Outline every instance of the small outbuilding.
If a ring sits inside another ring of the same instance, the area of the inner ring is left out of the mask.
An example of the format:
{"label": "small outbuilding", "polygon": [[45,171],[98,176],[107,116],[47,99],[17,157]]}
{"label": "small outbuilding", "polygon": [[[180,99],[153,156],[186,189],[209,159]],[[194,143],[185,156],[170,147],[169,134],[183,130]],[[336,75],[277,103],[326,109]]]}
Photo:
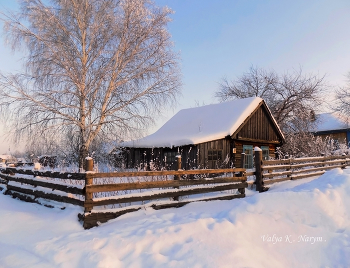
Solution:
{"label": "small outbuilding", "polygon": [[350,125],[349,118],[342,115],[336,112],[332,113],[325,113],[316,115],[317,122],[316,126],[316,130],[314,133],[315,136],[319,136],[324,139],[328,137],[334,141],[340,144],[346,144],[348,147],[350,144]]}
{"label": "small outbuilding", "polygon": [[256,145],[261,148],[265,159],[275,156],[276,147],[281,146],[284,141],[284,136],[263,99],[256,97],[252,97],[232,101],[181,110],[168,121],[155,133],[141,139],[122,143],[125,164],[126,168],[133,168],[137,167],[151,169],[176,169],[176,157],[179,153],[182,158],[182,169],[240,167],[242,154],[245,153],[244,168],[253,168],[253,149]]}

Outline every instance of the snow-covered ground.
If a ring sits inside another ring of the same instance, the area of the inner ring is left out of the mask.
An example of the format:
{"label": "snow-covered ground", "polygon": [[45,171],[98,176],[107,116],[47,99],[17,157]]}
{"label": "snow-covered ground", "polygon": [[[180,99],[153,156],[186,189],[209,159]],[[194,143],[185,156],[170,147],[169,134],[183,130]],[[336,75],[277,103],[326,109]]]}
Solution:
{"label": "snow-covered ground", "polygon": [[243,199],[193,203],[181,208],[156,211],[149,209],[128,214],[89,230],[84,231],[76,216],[82,209],[69,205],[65,210],[47,208],[43,206],[23,202],[4,195],[0,194],[0,267],[228,267],[350,267],[350,169],[337,169],[326,172],[322,177],[279,183],[271,186],[270,191],[258,194],[247,189],[247,197]]}

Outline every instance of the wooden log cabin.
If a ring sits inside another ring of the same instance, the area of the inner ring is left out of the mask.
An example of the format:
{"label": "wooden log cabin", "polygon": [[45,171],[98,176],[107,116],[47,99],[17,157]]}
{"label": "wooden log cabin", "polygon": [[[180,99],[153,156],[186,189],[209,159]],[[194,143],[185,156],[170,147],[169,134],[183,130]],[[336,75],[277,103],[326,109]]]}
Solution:
{"label": "wooden log cabin", "polygon": [[176,157],[179,153],[182,158],[182,169],[241,167],[241,161],[242,153],[245,153],[244,168],[253,168],[253,149],[256,145],[261,148],[265,159],[274,158],[276,147],[281,146],[284,141],[284,137],[264,100],[258,97],[239,99],[222,103],[181,110],[168,121],[155,133],[141,139],[122,143],[124,164],[125,168],[162,169],[176,169]]}

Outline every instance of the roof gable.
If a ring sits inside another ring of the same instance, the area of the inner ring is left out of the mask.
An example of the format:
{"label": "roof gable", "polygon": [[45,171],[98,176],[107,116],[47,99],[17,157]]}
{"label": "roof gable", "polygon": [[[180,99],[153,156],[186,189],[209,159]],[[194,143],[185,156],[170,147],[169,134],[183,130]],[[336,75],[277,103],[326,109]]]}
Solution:
{"label": "roof gable", "polygon": [[168,121],[157,131],[153,134],[141,139],[122,143],[122,145],[128,147],[139,147],[143,148],[162,147],[170,147],[201,143],[223,138],[234,133],[264,101],[258,97],[250,97],[252,98],[239,99],[227,102],[186,109],[181,110]]}
{"label": "roof gable", "polygon": [[265,141],[272,143],[281,144],[284,140],[284,136],[272,115],[269,109],[264,101],[259,104],[259,106],[252,113],[243,123],[232,135],[233,139],[246,140],[252,140],[264,142]]}

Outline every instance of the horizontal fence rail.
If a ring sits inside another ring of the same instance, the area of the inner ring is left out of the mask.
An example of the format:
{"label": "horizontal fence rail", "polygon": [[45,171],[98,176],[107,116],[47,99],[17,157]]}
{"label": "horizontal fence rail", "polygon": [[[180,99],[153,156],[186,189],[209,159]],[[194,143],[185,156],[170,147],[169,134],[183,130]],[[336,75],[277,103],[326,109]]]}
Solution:
{"label": "horizontal fence rail", "polygon": [[84,207],[85,213],[77,215],[83,222],[84,228],[90,228],[129,212],[136,211],[146,206],[159,209],[183,206],[192,202],[220,200],[228,200],[245,197],[245,189],[248,185],[245,170],[241,168],[233,169],[221,169],[150,171],[122,172],[100,173],[87,171],[83,173],[66,173],[15,168],[16,167],[8,167],[0,172],[0,184],[6,184],[5,193],[25,201],[43,204],[41,200],[48,200],[76,205]]}
{"label": "horizontal fence rail", "polygon": [[[148,202],[147,206],[157,209],[175,207],[179,207],[192,202],[199,201],[226,200],[245,197],[245,189],[248,185],[246,181],[245,169],[207,169],[203,170],[154,171],[125,172],[103,173],[87,173],[86,175],[84,228],[90,228],[108,220],[129,212],[139,210]],[[227,193],[223,195],[196,198],[192,200],[178,200],[182,197],[208,193],[224,192],[230,190],[238,190],[238,193]],[[113,212],[105,212],[93,209],[96,207],[125,204],[129,203],[129,206],[122,207],[119,211]],[[102,178],[112,178],[115,180],[122,178],[137,178],[138,182],[113,182],[100,184],[96,182]],[[95,197],[101,192],[111,194],[103,198]]]}
{"label": "horizontal fence rail", "polygon": [[101,173],[87,173],[86,176],[88,178],[96,178],[117,177],[138,177],[157,176],[178,175],[196,175],[205,174],[203,175],[210,174],[218,174],[234,172],[236,173],[239,172],[245,172],[245,169],[241,168],[238,168],[234,169],[217,169],[185,170],[180,170],[174,171],[176,170],[162,171],[149,171],[127,172],[123,172]]}
{"label": "horizontal fence rail", "polygon": [[30,202],[39,203],[38,199],[44,199],[76,205],[84,207],[84,201],[85,191],[84,187],[85,183],[85,174],[81,173],[65,173],[45,171],[46,172],[12,168],[5,168],[0,174],[0,183],[5,184],[7,189],[5,193],[22,200]]}
{"label": "horizontal fence rail", "polygon": [[323,174],[328,170],[338,168],[345,168],[350,162],[350,156],[345,155],[343,156],[333,156],[317,157],[299,158],[293,159],[271,160],[262,160],[262,158],[256,151],[255,157],[258,164],[258,169],[254,173],[256,177],[257,191],[260,183],[260,191],[263,191],[265,185],[273,184],[273,183],[285,181],[290,180],[294,180],[312,177],[319,176]]}
{"label": "horizontal fence rail", "polygon": [[66,173],[47,171],[41,171],[26,169],[19,169],[6,167],[6,171],[10,173],[14,173],[26,175],[31,175],[35,177],[40,176],[40,177],[57,178],[61,179],[78,180],[85,180],[86,175],[84,174],[86,173],[72,173],[64,172]]}

